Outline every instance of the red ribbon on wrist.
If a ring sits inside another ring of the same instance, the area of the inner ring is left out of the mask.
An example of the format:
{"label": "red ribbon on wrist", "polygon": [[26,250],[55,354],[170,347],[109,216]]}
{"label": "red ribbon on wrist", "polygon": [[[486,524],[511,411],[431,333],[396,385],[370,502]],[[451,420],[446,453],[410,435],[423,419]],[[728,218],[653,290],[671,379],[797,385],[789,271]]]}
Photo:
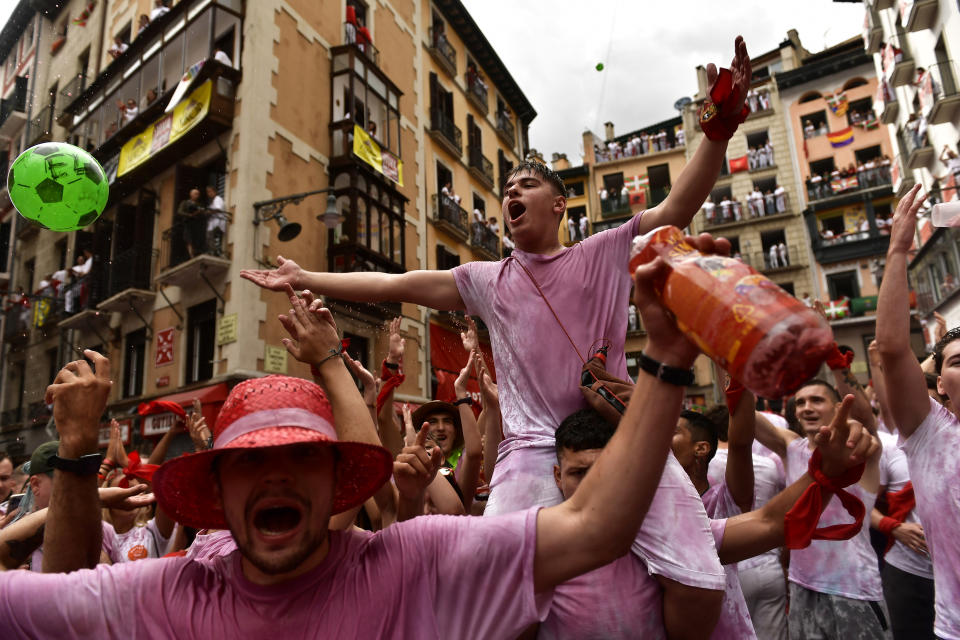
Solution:
{"label": "red ribbon on wrist", "polygon": [[894,529],[902,524],[902,522],[894,518],[888,516],[884,516],[876,528],[882,533],[887,536],[891,536]]}
{"label": "red ribbon on wrist", "polygon": [[380,391],[377,398],[376,405],[377,413],[379,414],[389,394],[398,387],[405,381],[405,375],[401,373],[402,374],[395,374],[391,377],[387,379],[383,379]]}
{"label": "red ribbon on wrist", "polygon": [[837,343],[834,343],[832,349],[825,362],[831,370],[842,370],[849,369],[855,357],[854,351],[849,351],[846,353],[840,353]]}
{"label": "red ribbon on wrist", "polygon": [[[820,449],[815,449],[811,457],[808,466],[808,473],[814,481],[804,492],[784,518],[784,533],[786,546],[791,549],[804,549],[814,540],[848,540],[860,531],[866,511],[862,502],[855,496],[843,489],[859,481],[865,468],[864,463],[849,469],[838,477],[828,477],[822,474]],[[835,493],[841,504],[855,521],[848,524],[840,524],[817,528],[823,507],[821,488]]]}
{"label": "red ribbon on wrist", "polygon": [[725,390],[726,402],[729,413],[732,415],[735,411],[746,388],[738,381],[731,377]]}
{"label": "red ribbon on wrist", "polygon": [[891,548],[894,542],[892,530],[903,523],[916,506],[914,491],[912,482],[908,481],[900,491],[886,493],[887,507],[888,514],[882,519],[877,528],[881,532],[887,536],[887,543],[884,552],[885,554]]}
{"label": "red ribbon on wrist", "polygon": [[722,141],[729,140],[750,112],[749,108],[746,104],[738,105],[734,100],[733,74],[729,69],[720,68],[715,82],[709,93],[709,98],[705,100],[700,109],[698,118],[701,129],[709,140]]}
{"label": "red ribbon on wrist", "polygon": [[381,364],[381,379],[384,383],[389,379],[395,376],[403,376],[402,369],[402,364],[397,364],[395,368],[387,366],[387,361],[385,358]]}

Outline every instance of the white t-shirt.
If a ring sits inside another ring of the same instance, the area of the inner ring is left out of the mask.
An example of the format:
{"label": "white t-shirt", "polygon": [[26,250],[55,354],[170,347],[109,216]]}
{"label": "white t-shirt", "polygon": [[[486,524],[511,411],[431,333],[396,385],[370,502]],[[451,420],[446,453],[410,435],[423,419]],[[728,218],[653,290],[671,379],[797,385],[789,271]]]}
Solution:
{"label": "white t-shirt", "polygon": [[222,196],[216,195],[211,201],[207,208],[215,213],[208,216],[207,223],[207,230],[210,231],[216,229],[226,232],[226,214],[221,212],[225,212],[225,204]]}
{"label": "white t-shirt", "polygon": [[960,564],[960,475],[960,423],[954,415],[934,400],[930,398],[930,412],[914,433],[906,440],[901,439],[901,447],[906,455],[916,498],[917,508],[933,563],[935,586],[935,606],[936,616],[934,631],[941,638],[960,638]]}
{"label": "white t-shirt", "polygon": [[[898,445],[898,436],[889,432],[878,431],[878,436],[883,446],[880,462],[880,485],[886,487],[886,492],[898,492],[911,480],[906,455]],[[933,579],[933,568],[931,560],[928,556],[914,551],[899,541],[895,540],[885,557],[885,561],[897,568],[908,573],[929,579]],[[905,522],[914,523],[920,523],[916,507],[906,517]]]}
{"label": "white t-shirt", "polygon": [[165,553],[169,539],[160,534],[154,517],[147,522],[136,525],[126,532],[119,535],[111,525],[104,526],[103,547],[114,564],[125,562],[130,562],[147,558],[159,558]]}

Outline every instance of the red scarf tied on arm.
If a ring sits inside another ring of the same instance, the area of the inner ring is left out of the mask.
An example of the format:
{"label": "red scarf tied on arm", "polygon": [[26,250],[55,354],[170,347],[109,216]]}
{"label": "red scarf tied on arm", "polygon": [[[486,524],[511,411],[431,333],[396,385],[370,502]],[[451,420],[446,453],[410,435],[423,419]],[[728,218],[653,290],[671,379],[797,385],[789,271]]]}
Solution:
{"label": "red scarf tied on arm", "polygon": [[[860,531],[866,511],[862,502],[855,496],[843,489],[859,481],[865,468],[865,463],[851,468],[841,475],[833,478],[825,476],[821,470],[821,455],[818,448],[809,459],[808,472],[814,481],[805,491],[786,515],[784,521],[784,532],[786,546],[791,549],[802,549],[807,547],[813,539],[828,540],[848,540]],[[833,525],[821,528],[816,528],[823,507],[821,495],[821,488],[835,493],[841,504],[854,519],[853,523]]]}
{"label": "red scarf tied on arm", "polygon": [[877,529],[887,536],[887,542],[884,553],[890,549],[894,541],[892,534],[893,530],[902,524],[911,511],[915,508],[916,504],[912,482],[908,481],[901,491],[886,493],[889,514],[881,519]]}
{"label": "red scarf tied on arm", "polygon": [[134,451],[128,454],[128,466],[122,469],[125,477],[124,481],[129,485],[129,480],[135,478],[147,482],[151,482],[153,474],[159,467],[159,465],[142,463],[138,452]]}
{"label": "red scarf tied on arm", "polygon": [[842,370],[849,369],[855,357],[854,351],[849,351],[845,353],[840,352],[837,344],[835,342],[831,352],[828,356],[825,362],[831,370]]}
{"label": "red scarf tied on arm", "polygon": [[381,364],[381,388],[376,403],[376,410],[379,415],[389,393],[399,387],[405,380],[405,376],[400,368],[394,369],[386,366],[386,359]]}
{"label": "red scarf tied on arm", "polygon": [[737,129],[750,113],[749,108],[745,103],[737,104],[734,99],[733,73],[728,69],[720,68],[715,82],[709,93],[709,98],[704,101],[699,112],[699,122],[702,130],[708,139],[715,141],[729,140]]}
{"label": "red scarf tied on arm", "polygon": [[725,390],[726,403],[729,413],[732,415],[735,411],[745,390],[744,386],[738,381],[731,377]]}

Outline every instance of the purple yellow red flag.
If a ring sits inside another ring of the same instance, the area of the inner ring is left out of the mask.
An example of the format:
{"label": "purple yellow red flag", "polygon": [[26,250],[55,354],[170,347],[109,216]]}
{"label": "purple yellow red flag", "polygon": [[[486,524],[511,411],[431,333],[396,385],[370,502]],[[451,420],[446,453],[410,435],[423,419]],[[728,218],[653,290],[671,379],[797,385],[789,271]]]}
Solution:
{"label": "purple yellow red flag", "polygon": [[836,148],[845,146],[850,144],[854,141],[854,137],[852,127],[849,126],[844,129],[835,132],[831,132],[827,134],[828,139],[832,147]]}

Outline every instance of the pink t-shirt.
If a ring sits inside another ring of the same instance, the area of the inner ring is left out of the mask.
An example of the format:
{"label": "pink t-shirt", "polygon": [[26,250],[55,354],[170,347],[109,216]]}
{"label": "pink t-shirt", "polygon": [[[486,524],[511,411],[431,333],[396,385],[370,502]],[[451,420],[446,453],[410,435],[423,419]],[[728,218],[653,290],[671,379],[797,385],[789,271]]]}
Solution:
{"label": "pink t-shirt", "polygon": [[[771,455],[763,455],[757,452],[758,447],[754,446],[753,460],[754,480],[754,500],[753,509],[758,509],[785,488],[785,475],[780,458],[764,447]],[[718,449],[708,468],[708,480],[712,488],[717,485],[724,482],[728,455],[728,449]],[[780,566],[780,550],[777,548],[735,564],[740,572],[758,566]]]}
{"label": "pink t-shirt", "polygon": [[[878,432],[883,448],[880,461],[880,485],[886,487],[886,492],[896,492],[902,490],[910,479],[907,457],[898,444],[898,439],[896,435],[884,432]],[[886,562],[903,571],[928,579],[933,579],[933,566],[929,556],[914,551],[896,539],[884,558]],[[920,523],[916,507],[905,517],[905,522],[914,523]]]}
{"label": "pink t-shirt", "polygon": [[[31,571],[38,573],[42,573],[43,548],[41,546],[34,551],[31,555],[30,564]],[[102,543],[101,550],[109,556],[111,551],[107,543],[107,538],[113,530],[111,525],[105,521],[101,521],[102,531]],[[0,630],[2,630],[3,626],[0,626]]]}
{"label": "pink t-shirt", "polygon": [[[725,593],[719,620],[711,636],[711,640],[747,640],[756,638],[752,620],[740,586],[737,563],[724,565],[725,575]],[[710,521],[711,531],[714,537],[716,548],[720,548],[725,530],[727,518],[741,514],[741,510],[737,505],[729,491],[725,481],[713,485],[701,496]]]}
{"label": "pink t-shirt", "polygon": [[452,272],[468,313],[481,317],[489,329],[492,349],[497,371],[504,439],[500,446],[500,456],[517,447],[535,445],[553,448],[555,430],[568,415],[587,406],[579,388],[582,363],[557,321],[517,260],[521,261],[535,278],[583,357],[589,359],[591,347],[606,338],[612,343],[607,360],[607,370],[621,379],[627,378],[624,344],[631,280],[628,270],[630,242],[637,232],[641,212],[619,227],[598,233],[553,255],[531,254],[515,248],[511,257],[498,262],[474,261],[455,267]]}
{"label": "pink t-shirt", "polygon": [[927,543],[932,556],[935,585],[935,634],[942,638],[960,639],[960,547],[960,443],[960,423],[955,416],[932,398],[930,412],[914,433],[907,440],[901,440],[901,446],[907,457],[919,513]]}
{"label": "pink t-shirt", "polygon": [[[815,592],[847,597],[853,599],[879,601],[884,599],[876,554],[870,543],[868,518],[876,498],[875,494],[869,493],[859,483],[849,486],[846,490],[861,500],[866,510],[865,524],[855,536],[847,541],[813,540],[808,548],[790,550],[789,580]],[[812,452],[806,438],[797,438],[787,446],[787,483],[792,484],[806,472]],[[820,518],[818,527],[851,522],[851,517],[837,499],[831,499]]]}
{"label": "pink t-shirt", "polygon": [[416,518],[374,534],[357,530],[331,531],[329,556],[315,570],[277,586],[254,585],[243,576],[239,552],[202,562],[181,557],[100,567],[66,574],[41,574],[13,571],[0,574],[0,626],[11,637],[107,637],[142,638],[199,637],[207,639],[249,637],[335,638],[440,638],[463,637],[511,638],[547,614],[552,592],[534,594],[533,572],[537,509],[495,518],[436,516]]}
{"label": "pink t-shirt", "polygon": [[228,555],[238,548],[230,530],[215,530],[204,534],[197,534],[193,542],[187,550],[185,557],[198,560],[207,560],[221,556]]}
{"label": "pink t-shirt", "polygon": [[103,546],[112,563],[130,562],[150,558],[158,558],[165,554],[169,538],[162,535],[157,527],[155,517],[146,522],[135,526],[123,534],[118,534],[110,524],[104,527]]}

